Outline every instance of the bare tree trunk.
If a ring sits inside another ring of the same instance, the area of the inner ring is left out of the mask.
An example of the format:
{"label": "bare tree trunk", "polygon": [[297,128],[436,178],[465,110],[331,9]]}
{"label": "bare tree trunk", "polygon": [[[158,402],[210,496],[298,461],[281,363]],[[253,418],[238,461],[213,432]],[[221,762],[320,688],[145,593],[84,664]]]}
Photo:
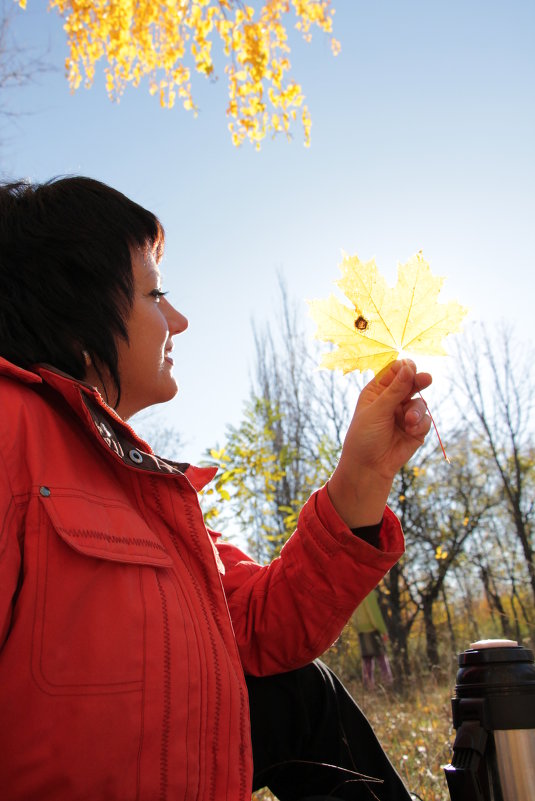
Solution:
{"label": "bare tree trunk", "polygon": [[452,619],[449,604],[444,584],[442,587],[442,597],[446,613],[449,635],[450,633],[450,642],[452,653],[453,654],[457,653],[457,648],[456,637]]}
{"label": "bare tree trunk", "polygon": [[[459,406],[464,418],[468,419],[467,408],[471,409],[476,423],[489,450],[489,468],[493,465],[495,482],[503,492],[509,517],[523,553],[533,598],[535,604],[535,559],[533,539],[533,520],[535,509],[533,497],[534,468],[533,453],[533,416],[535,389],[533,378],[533,352],[514,344],[510,330],[503,328],[493,343],[484,328],[480,336],[464,340],[464,345],[458,349],[457,372],[453,383],[462,390],[468,403]],[[521,363],[514,363],[518,353],[523,354]]]}
{"label": "bare tree trunk", "polygon": [[491,588],[491,576],[488,568],[482,565],[480,569],[480,573],[487,600],[491,612],[496,609],[504,639],[510,639],[512,635],[511,629],[507,614],[504,608],[499,594],[496,590]]}
{"label": "bare tree trunk", "polygon": [[424,621],[424,625],[426,640],[426,655],[429,667],[432,669],[438,667],[440,663],[438,649],[438,639],[436,627],[433,618],[433,599],[429,596],[423,597],[421,609]]}
{"label": "bare tree trunk", "polygon": [[392,668],[394,680],[394,689],[400,692],[404,689],[405,683],[411,672],[410,667],[408,647],[408,637],[411,623],[407,626],[403,620],[401,599],[402,571],[402,566],[398,563],[392,567],[384,582],[388,589],[387,602],[383,599],[381,604],[387,627],[392,650]]}
{"label": "bare tree trunk", "polygon": [[466,617],[469,623],[473,633],[472,636],[474,641],[480,640],[480,635],[476,619],[474,612],[472,594],[468,585],[464,581],[462,576],[457,570],[456,573],[457,580],[462,590],[464,603],[466,611]]}

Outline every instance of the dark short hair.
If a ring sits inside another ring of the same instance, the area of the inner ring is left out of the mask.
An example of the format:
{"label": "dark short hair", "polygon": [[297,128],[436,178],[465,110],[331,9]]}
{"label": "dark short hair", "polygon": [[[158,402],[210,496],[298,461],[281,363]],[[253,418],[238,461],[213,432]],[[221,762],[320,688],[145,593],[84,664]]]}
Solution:
{"label": "dark short hair", "polygon": [[150,249],[158,262],[163,252],[164,230],[156,217],[118,191],[94,179],[78,176],[53,179],[41,185],[20,181],[0,185],[0,355],[23,368],[45,362],[80,380],[86,375],[82,350],[88,351],[94,363],[108,369],[117,389],[117,405],[120,395],[117,344],[119,336],[128,342],[127,320],[133,301],[134,292],[131,254],[135,248]]}

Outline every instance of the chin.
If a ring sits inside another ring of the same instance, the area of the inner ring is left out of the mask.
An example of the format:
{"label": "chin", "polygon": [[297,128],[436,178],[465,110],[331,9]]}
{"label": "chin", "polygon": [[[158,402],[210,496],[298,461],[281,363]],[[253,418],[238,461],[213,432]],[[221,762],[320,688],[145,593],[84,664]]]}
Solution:
{"label": "chin", "polygon": [[178,394],[179,388],[178,383],[173,377],[167,384],[167,385],[162,393],[162,396],[158,402],[166,402],[174,398]]}
{"label": "chin", "polygon": [[145,392],[136,392],[132,397],[132,393],[124,393],[121,398],[121,402],[116,410],[119,415],[125,420],[129,419],[140,411],[162,403],[166,403],[176,396],[178,392],[178,383],[173,377],[167,377],[166,381],[156,381],[150,386],[145,386]]}

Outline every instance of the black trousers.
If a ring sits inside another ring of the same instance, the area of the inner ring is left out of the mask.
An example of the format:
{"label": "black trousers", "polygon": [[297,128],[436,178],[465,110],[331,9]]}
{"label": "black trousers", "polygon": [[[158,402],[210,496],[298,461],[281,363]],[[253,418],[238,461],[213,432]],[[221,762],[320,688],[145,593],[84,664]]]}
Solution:
{"label": "black trousers", "polygon": [[254,790],[268,786],[280,801],[338,801],[410,801],[410,795],[383,750],[365,716],[333,672],[317,659],[306,668],[270,677],[246,677],[249,694],[251,719],[254,768]]}

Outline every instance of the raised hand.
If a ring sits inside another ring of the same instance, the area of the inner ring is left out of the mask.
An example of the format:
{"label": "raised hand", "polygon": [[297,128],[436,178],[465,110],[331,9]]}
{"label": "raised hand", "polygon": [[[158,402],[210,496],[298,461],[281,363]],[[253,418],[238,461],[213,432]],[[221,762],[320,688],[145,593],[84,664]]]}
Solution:
{"label": "raised hand", "polygon": [[431,426],[431,419],[422,398],[414,397],[421,390],[430,385],[432,378],[428,373],[418,373],[415,365],[410,359],[395,362],[371,381],[361,392],[354,415],[348,430],[339,462],[328,484],[329,495],[338,513],[351,528],[378,523],[381,519],[394,476],[422,444]]}

